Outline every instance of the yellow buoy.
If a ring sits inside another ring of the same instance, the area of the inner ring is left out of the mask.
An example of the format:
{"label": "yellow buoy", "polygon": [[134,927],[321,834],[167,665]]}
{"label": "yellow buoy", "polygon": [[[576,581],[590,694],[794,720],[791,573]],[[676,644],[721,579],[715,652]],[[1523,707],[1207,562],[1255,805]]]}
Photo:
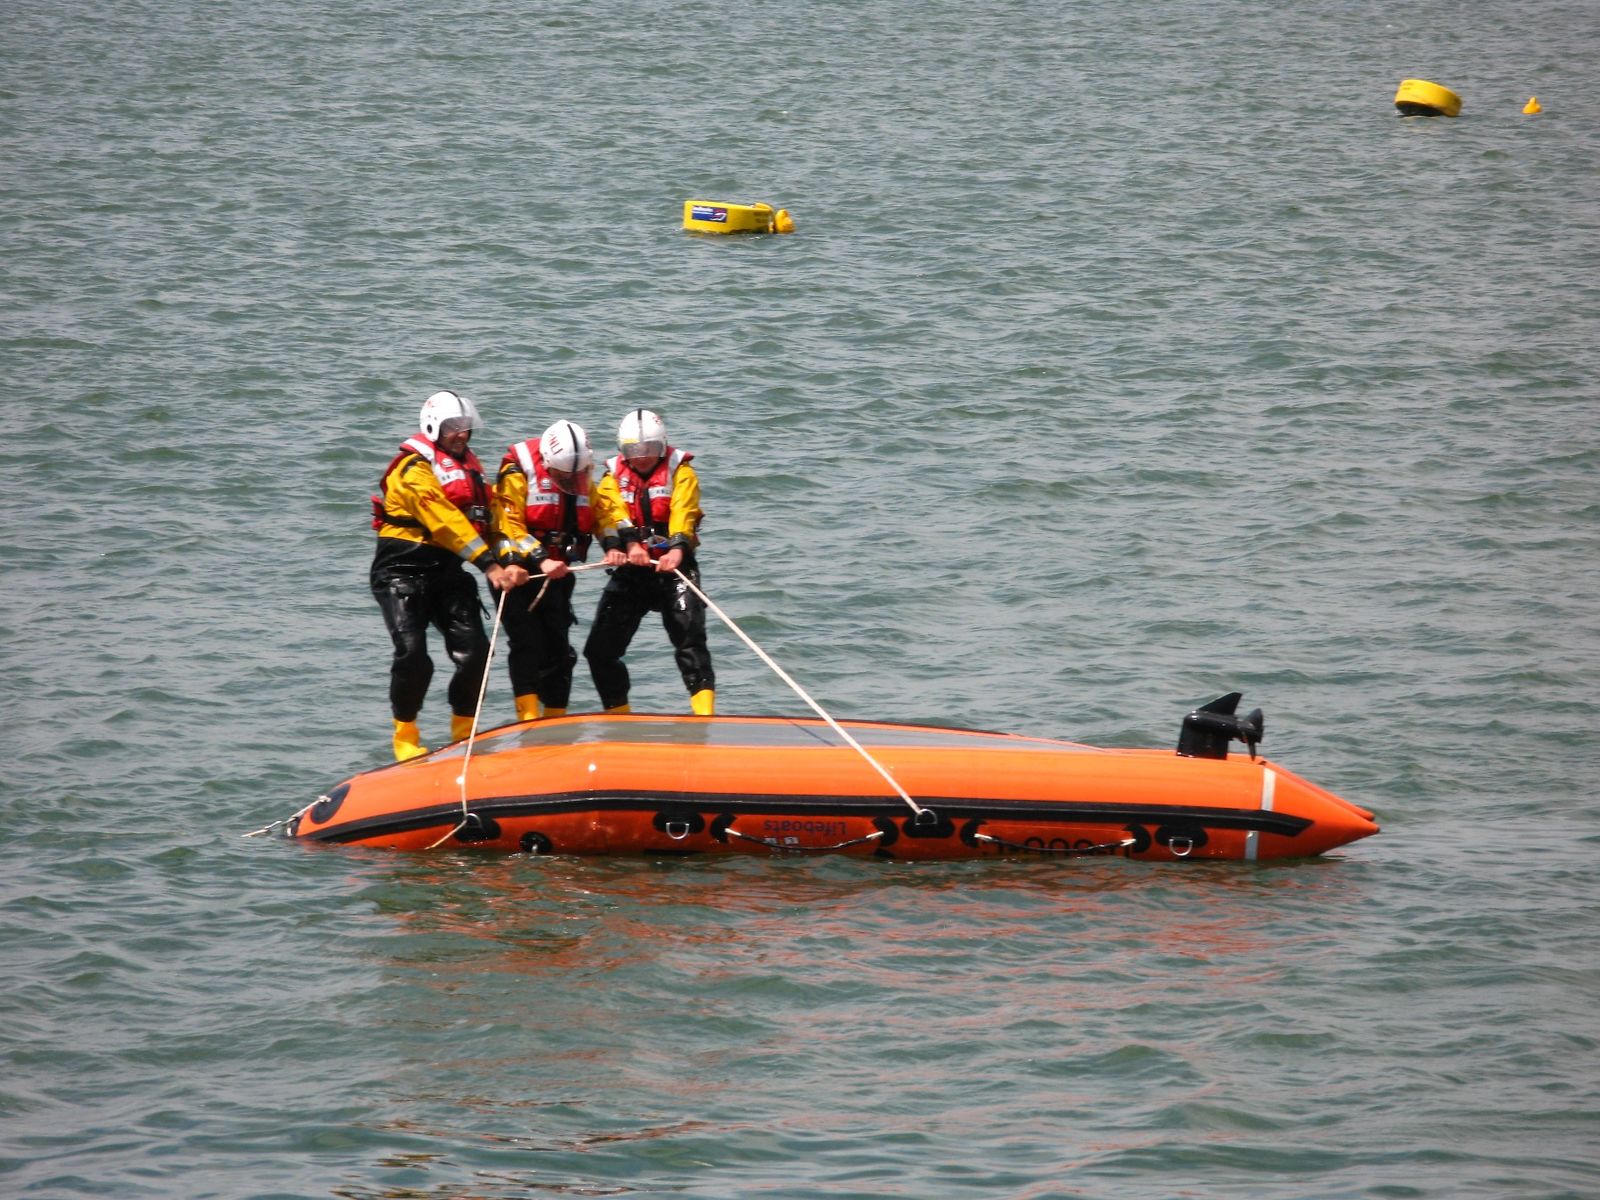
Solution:
{"label": "yellow buoy", "polygon": [[692,232],[714,234],[749,233],[789,233],[794,231],[794,222],[787,210],[773,208],[765,203],[741,204],[703,200],[686,200],[683,209],[683,229]]}
{"label": "yellow buoy", "polygon": [[1461,99],[1456,93],[1445,87],[1428,81],[1416,79],[1405,79],[1400,84],[1393,101],[1402,116],[1423,115],[1457,117],[1461,108]]}
{"label": "yellow buoy", "polygon": [[1523,107],[1522,112],[1529,115],[1541,113],[1543,109],[1535,95],[1528,100],[1527,104]]}

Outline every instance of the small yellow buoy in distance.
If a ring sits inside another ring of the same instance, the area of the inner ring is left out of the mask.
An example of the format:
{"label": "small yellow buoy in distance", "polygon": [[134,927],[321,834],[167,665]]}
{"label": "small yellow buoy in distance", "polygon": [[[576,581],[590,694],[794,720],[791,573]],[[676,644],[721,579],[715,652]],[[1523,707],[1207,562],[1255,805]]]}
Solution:
{"label": "small yellow buoy in distance", "polygon": [[1426,80],[1406,79],[1401,82],[1394,98],[1394,102],[1401,116],[1412,116],[1416,115],[1457,117],[1460,113],[1461,101],[1457,94],[1449,89]]}
{"label": "small yellow buoy in distance", "polygon": [[795,227],[793,220],[787,210],[773,208],[765,203],[741,204],[704,200],[686,200],[684,204],[682,229],[690,232],[714,234],[749,233],[792,233]]}
{"label": "small yellow buoy in distance", "polygon": [[1542,112],[1542,108],[1536,96],[1532,96],[1522,110],[1523,114],[1532,115]]}

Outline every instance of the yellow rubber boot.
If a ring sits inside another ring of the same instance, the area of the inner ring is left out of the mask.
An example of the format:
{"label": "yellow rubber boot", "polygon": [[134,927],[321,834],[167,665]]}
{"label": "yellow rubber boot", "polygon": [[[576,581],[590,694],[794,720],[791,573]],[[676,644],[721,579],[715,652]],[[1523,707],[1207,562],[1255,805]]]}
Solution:
{"label": "yellow rubber boot", "polygon": [[704,716],[714,716],[715,700],[714,689],[706,688],[692,694],[690,698],[692,711],[695,715]]}
{"label": "yellow rubber boot", "polygon": [[515,704],[518,721],[529,721],[539,719],[543,714],[537,694],[524,694],[515,696]]}
{"label": "yellow rubber boot", "polygon": [[415,721],[404,721],[394,719],[393,750],[396,761],[404,761],[429,753],[428,748],[421,744],[419,729]]}
{"label": "yellow rubber boot", "polygon": [[473,716],[463,716],[452,714],[451,723],[451,740],[457,742],[467,739],[473,733],[474,720]]}
{"label": "yellow rubber boot", "polygon": [[568,710],[564,707],[556,708],[556,707],[544,708],[542,716],[546,719],[565,716]]}
{"label": "yellow rubber boot", "polygon": [[627,702],[616,706],[604,709],[604,712],[608,714],[627,714],[631,713],[631,706]]}

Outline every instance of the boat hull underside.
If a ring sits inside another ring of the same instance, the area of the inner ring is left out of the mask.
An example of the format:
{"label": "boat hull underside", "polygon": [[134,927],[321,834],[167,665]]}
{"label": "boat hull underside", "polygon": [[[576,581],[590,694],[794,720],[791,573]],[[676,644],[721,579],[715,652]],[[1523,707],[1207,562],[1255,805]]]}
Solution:
{"label": "boat hull underside", "polygon": [[852,750],[828,742],[804,722],[781,723],[805,735],[793,744],[766,744],[785,732],[772,718],[747,718],[713,732],[707,726],[581,723],[561,742],[560,721],[508,727],[482,738],[483,755],[470,760],[465,800],[460,782],[464,757],[457,749],[364,773],[333,789],[294,821],[290,833],[304,840],[418,850],[434,847],[558,855],[832,853],[883,858],[949,860],[1023,855],[1250,860],[1313,856],[1378,831],[1370,813],[1263,759],[1185,759],[1169,752],[1100,750],[1051,740],[862,723],[850,726],[924,811],[916,812]]}

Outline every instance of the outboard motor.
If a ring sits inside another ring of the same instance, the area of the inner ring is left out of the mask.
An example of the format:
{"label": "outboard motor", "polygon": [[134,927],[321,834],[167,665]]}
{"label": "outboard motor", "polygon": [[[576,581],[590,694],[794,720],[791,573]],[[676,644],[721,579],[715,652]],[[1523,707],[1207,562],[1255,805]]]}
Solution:
{"label": "outboard motor", "polygon": [[1264,736],[1264,714],[1258,707],[1243,717],[1235,715],[1243,693],[1233,692],[1218,698],[1190,712],[1183,721],[1176,753],[1181,756],[1220,759],[1226,759],[1230,741],[1236,739],[1246,743],[1252,761],[1256,755],[1256,746]]}

